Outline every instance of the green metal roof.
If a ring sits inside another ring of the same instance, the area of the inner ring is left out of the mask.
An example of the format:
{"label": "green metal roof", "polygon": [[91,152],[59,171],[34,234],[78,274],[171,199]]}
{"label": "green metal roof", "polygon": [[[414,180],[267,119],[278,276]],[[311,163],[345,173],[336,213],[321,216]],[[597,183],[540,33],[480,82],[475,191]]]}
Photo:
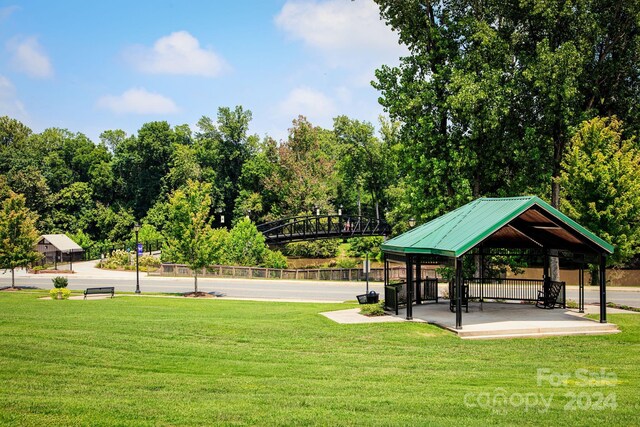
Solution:
{"label": "green metal roof", "polygon": [[534,196],[525,197],[497,198],[480,198],[444,215],[385,242],[382,246],[382,250],[387,252],[442,255],[452,257],[459,257],[478,245],[530,209],[536,206],[586,244],[600,248],[602,253],[613,253],[614,247],[597,236],[539,198]]}

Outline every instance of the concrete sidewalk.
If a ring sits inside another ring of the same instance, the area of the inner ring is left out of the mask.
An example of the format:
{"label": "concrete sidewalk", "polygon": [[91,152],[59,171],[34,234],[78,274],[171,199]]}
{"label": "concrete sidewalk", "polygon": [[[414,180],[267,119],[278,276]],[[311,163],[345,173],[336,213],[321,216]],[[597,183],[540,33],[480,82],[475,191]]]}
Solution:
{"label": "concrete sidewalk", "polygon": [[[481,311],[479,304],[470,304],[469,313],[463,313],[463,327],[459,330],[455,329],[455,313],[450,312],[448,302],[437,304],[425,304],[413,307],[413,321],[434,324],[451,331],[463,339],[485,339],[508,338],[611,334],[620,332],[615,324],[609,323],[603,324],[583,316],[587,314],[600,312],[598,306],[585,306],[586,313],[582,314],[575,310],[563,309],[545,310],[526,304],[484,303]],[[362,323],[394,322],[405,321],[405,310],[401,310],[398,316],[392,315],[369,317],[359,314],[359,308],[321,313],[326,317],[339,323],[351,324]],[[631,315],[640,313],[608,308],[607,313],[612,314],[627,313]]]}

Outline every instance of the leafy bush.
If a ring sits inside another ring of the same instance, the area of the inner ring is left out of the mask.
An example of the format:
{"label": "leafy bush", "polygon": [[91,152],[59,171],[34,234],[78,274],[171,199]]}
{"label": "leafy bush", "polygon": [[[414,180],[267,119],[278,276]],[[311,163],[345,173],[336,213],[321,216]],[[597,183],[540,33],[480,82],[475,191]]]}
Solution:
{"label": "leafy bush", "polygon": [[258,231],[256,226],[249,219],[245,218],[236,223],[229,233],[226,245],[226,252],[228,259],[233,265],[248,266],[257,266],[262,264],[265,254],[268,249],[265,243],[265,238],[263,234]]}
{"label": "leafy bush", "polygon": [[68,299],[71,294],[71,290],[64,288],[54,288],[49,291],[49,293],[51,298],[53,299],[57,299],[59,294],[61,295],[61,299]]}
{"label": "leafy bush", "polygon": [[65,288],[68,286],[68,280],[66,277],[58,276],[52,279],[53,284],[56,289]]}
{"label": "leafy bush", "polygon": [[129,257],[130,257],[129,253],[123,250],[115,250],[105,259],[100,262],[98,266],[101,268],[110,269],[116,269],[129,266],[130,264]]}
{"label": "leafy bush", "polygon": [[283,252],[287,255],[292,256],[308,258],[330,258],[336,255],[340,244],[340,240],[334,239],[324,239],[315,241],[290,243],[286,245]]}
{"label": "leafy bush", "polygon": [[357,260],[351,258],[341,257],[336,260],[336,266],[339,268],[343,268],[348,269],[355,268],[358,262]]}
{"label": "leafy bush", "polygon": [[279,251],[275,251],[267,250],[264,259],[263,266],[269,268],[283,268],[281,269],[287,268],[287,258]]}
{"label": "leafy bush", "polygon": [[567,308],[575,309],[579,308],[579,306],[577,302],[573,300],[569,299],[568,299],[565,304]]}
{"label": "leafy bush", "polygon": [[384,306],[382,302],[375,304],[365,304],[361,306],[360,314],[361,314],[372,317],[377,316],[381,316],[385,315]]}
{"label": "leafy bush", "polygon": [[149,269],[150,268],[156,268],[160,267],[160,259],[151,255],[144,255],[139,257],[138,262],[138,263],[140,267]]}
{"label": "leafy bush", "polygon": [[384,241],[384,238],[381,236],[371,236],[367,237],[362,237],[352,238],[348,239],[349,246],[349,255],[357,257],[364,257],[368,252],[372,258],[376,257],[381,253],[380,246]]}

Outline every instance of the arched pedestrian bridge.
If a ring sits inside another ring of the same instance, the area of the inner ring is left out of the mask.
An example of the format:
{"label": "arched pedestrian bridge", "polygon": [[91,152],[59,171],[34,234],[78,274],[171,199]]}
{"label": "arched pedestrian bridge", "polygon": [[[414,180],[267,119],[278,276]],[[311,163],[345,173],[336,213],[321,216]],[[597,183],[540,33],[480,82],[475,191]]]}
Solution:
{"label": "arched pedestrian bridge", "polygon": [[391,229],[387,222],[382,219],[347,215],[329,215],[322,215],[301,216],[286,218],[257,225],[258,230],[264,234],[267,243],[284,243],[332,238],[344,238],[368,236],[385,236],[390,234]]}

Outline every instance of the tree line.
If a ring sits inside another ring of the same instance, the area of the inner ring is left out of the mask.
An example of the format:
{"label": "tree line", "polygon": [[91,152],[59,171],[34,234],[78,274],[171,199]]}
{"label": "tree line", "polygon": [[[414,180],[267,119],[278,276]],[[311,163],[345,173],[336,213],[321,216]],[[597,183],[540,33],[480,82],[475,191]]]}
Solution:
{"label": "tree line", "polygon": [[0,118],[0,181],[16,193],[24,195],[27,207],[38,214],[37,227],[42,232],[67,232],[82,244],[129,241],[133,222],[142,222],[141,239],[156,239],[168,230],[171,197],[191,183],[206,183],[209,200],[207,222],[214,228],[248,218],[257,223],[292,215],[338,211],[354,213],[368,205],[373,215],[386,216],[397,234],[407,229],[409,217],[425,222],[480,196],[538,195],[617,246],[611,263],[624,263],[640,251],[640,157],[637,137],[640,125],[640,3],[634,0],[533,0],[524,2],[472,1],[377,0],[382,17],[410,50],[397,66],[380,66],[372,83],[388,116],[380,121],[377,133],[373,124],[341,116],[334,119],[332,130],[315,126],[302,116],[294,119],[285,141],[249,134],[252,113],[240,106],[219,108],[215,117],[202,116],[195,129],[160,121],[146,123],[132,136],[121,130],[106,130],[95,143],[80,133],[55,128],[36,133],[10,117]]}

